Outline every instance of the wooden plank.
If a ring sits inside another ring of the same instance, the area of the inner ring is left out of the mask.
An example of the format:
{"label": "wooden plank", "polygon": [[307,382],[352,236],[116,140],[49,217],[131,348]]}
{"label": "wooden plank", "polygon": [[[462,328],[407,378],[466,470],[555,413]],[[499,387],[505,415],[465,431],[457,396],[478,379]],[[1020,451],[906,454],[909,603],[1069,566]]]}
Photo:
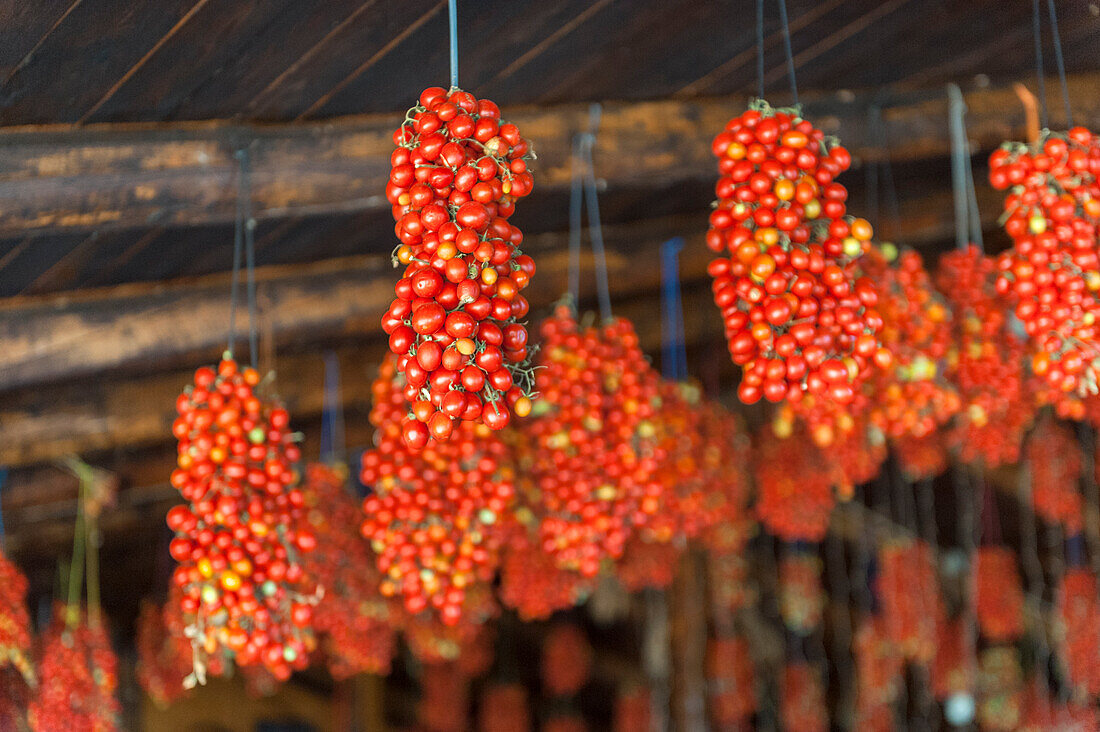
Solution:
{"label": "wooden plank", "polygon": [[[230,305],[229,276],[217,275],[196,280],[150,285],[132,285],[47,298],[13,298],[0,303],[0,391],[136,365],[148,368],[192,355],[207,359],[217,357],[225,343]],[[369,255],[300,266],[270,267],[257,269],[258,299],[277,345],[357,334],[381,334],[377,321],[392,299],[392,287],[396,277],[387,256]],[[656,289],[660,280],[658,244],[669,237],[684,234],[693,242],[684,255],[684,277],[701,276],[710,254],[700,243],[706,222],[700,217],[674,217],[609,228],[606,233],[609,269],[618,294]],[[535,307],[548,305],[565,290],[568,259],[565,233],[532,236],[523,246],[538,257],[540,269],[526,293]],[[244,308],[238,310],[238,334],[248,328]]]}
{"label": "wooden plank", "polygon": [[[114,228],[203,224],[230,221],[235,211],[237,166],[232,153],[251,142],[254,204],[258,218],[379,210],[388,206],[382,195],[389,171],[390,135],[400,116],[346,117],[324,123],[237,126],[221,123],[158,125],[96,125],[85,128],[16,128],[0,132],[0,238],[31,232],[87,231]],[[624,103],[606,104],[595,154],[598,172],[610,188],[666,186],[689,180],[706,180],[715,176],[709,141],[743,105],[741,98]],[[859,159],[877,159],[882,153],[866,128],[866,106],[875,100],[882,104],[892,160],[901,161],[945,156],[949,150],[945,96],[939,91],[876,99],[859,95],[847,102],[830,95],[805,99],[806,114],[830,134],[840,134]],[[536,191],[562,190],[570,181],[569,155],[572,135],[587,125],[587,105],[568,104],[546,109],[513,109],[505,112],[532,141],[538,154]],[[1010,87],[968,91],[970,137],[982,151],[1023,134],[1023,112]],[[1079,122],[1100,124],[1100,73],[1074,75],[1069,86]]]}

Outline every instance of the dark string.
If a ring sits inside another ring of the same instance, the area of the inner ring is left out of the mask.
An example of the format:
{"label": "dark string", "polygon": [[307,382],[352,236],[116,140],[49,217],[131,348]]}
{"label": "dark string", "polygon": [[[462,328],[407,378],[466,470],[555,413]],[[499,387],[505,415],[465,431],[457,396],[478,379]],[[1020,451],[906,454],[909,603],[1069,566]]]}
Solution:
{"label": "dark string", "polygon": [[457,0],[449,0],[448,6],[449,26],[450,62],[450,84],[452,89],[458,89],[458,54],[457,31]]}
{"label": "dark string", "polygon": [[1059,76],[1066,116],[1067,127],[1073,127],[1073,120],[1064,61],[1054,1],[1048,0],[1048,6],[1056,65]]}
{"label": "dark string", "polygon": [[679,254],[685,243],[683,237],[676,237],[663,243],[661,247],[662,311],[662,369],[666,378],[676,381],[687,379],[687,368],[682,300],[679,273]]}
{"label": "dark string", "polygon": [[344,459],[346,453],[343,411],[340,400],[340,372],[339,361],[334,351],[327,351],[324,357],[324,397],[320,453],[322,460],[331,464]]}
{"label": "dark string", "polygon": [[588,210],[589,232],[596,271],[597,294],[601,318],[606,321],[610,321],[612,317],[604,242],[602,232],[592,150],[595,143],[595,134],[598,127],[601,114],[601,106],[593,103],[590,107],[590,120],[589,131],[585,137],[582,148],[585,159],[585,185],[586,203]]}
{"label": "dark string", "polygon": [[[866,206],[867,216],[874,221],[879,221],[879,163],[869,163],[865,169]],[[867,122],[872,145],[878,145],[877,124],[879,111],[877,106],[873,105],[867,109]]]}
{"label": "dark string", "polygon": [[258,346],[257,299],[255,276],[255,236],[256,220],[252,217],[251,200],[251,182],[250,157],[247,147],[240,150],[242,178],[241,183],[241,195],[243,199],[244,235],[249,326],[250,362],[253,368],[257,367],[259,352]]}
{"label": "dark string", "polygon": [[756,0],[756,32],[757,54],[757,64],[758,98],[764,99],[765,94],[765,60],[764,56],[765,52],[764,45],[764,7],[763,0]]}
{"label": "dark string", "polygon": [[581,154],[582,135],[573,135],[571,161],[572,175],[570,197],[569,220],[569,257],[568,290],[572,297],[574,307],[579,305],[581,232],[583,215],[583,178]]}
{"label": "dark string", "polygon": [[792,51],[789,25],[785,0],[779,0],[779,6],[780,18],[783,30],[784,46],[786,57],[787,71],[794,105],[797,106],[799,102]]}
{"label": "dark string", "polygon": [[238,164],[238,193],[236,209],[231,286],[231,296],[227,353],[232,354],[235,348],[236,332],[236,315],[239,298],[239,275],[242,258],[244,234],[244,194],[244,156],[240,150],[235,154]]}
{"label": "dark string", "polygon": [[1040,0],[1033,0],[1033,28],[1036,62],[1038,94],[1040,106],[1041,126],[1045,129],[1049,127],[1049,122],[1046,102],[1045,77],[1042,46]]}

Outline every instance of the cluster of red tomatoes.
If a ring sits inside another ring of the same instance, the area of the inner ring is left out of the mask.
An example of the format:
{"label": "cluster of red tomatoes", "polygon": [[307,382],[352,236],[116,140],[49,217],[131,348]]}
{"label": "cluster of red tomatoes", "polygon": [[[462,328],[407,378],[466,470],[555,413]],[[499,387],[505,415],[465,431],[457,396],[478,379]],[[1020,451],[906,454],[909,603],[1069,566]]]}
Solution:
{"label": "cluster of red tomatoes", "polygon": [[657,474],[665,453],[659,442],[655,418],[660,405],[659,377],[642,354],[635,331],[629,321],[618,319],[599,325],[581,326],[570,306],[562,305],[541,325],[543,340],[536,380],[540,396],[537,411],[516,437],[517,469],[527,485],[522,493],[537,496],[530,502],[538,521],[538,535],[543,550],[554,556],[559,565],[591,578],[599,571],[601,560],[619,558],[634,529],[649,525],[661,506],[664,490]]}
{"label": "cluster of red tomatoes", "polygon": [[629,541],[622,557],[616,564],[616,576],[628,592],[634,593],[649,589],[667,589],[673,582],[676,566],[681,550],[670,542],[662,542],[648,541],[639,537],[634,537]]}
{"label": "cluster of red tomatoes", "polygon": [[1100,601],[1098,601],[1096,577],[1088,568],[1072,567],[1064,573],[1057,594],[1057,616],[1061,626],[1061,656],[1066,666],[1066,671],[1073,686],[1085,696],[1092,698],[1100,694],[1100,666],[1096,662],[1096,648],[1100,646]]}
{"label": "cluster of red tomatoes", "polygon": [[642,686],[636,686],[620,692],[616,699],[613,715],[612,732],[629,732],[650,729],[652,724],[650,711],[651,703],[648,689]]}
{"label": "cluster of red tomatoes", "polygon": [[118,683],[117,669],[118,661],[102,623],[90,623],[86,615],[75,608],[68,608],[58,605],[55,609],[53,619],[43,639],[38,664],[38,688],[27,709],[27,719],[33,732],[109,732],[120,728],[121,707],[115,696]]}
{"label": "cluster of red tomatoes", "polygon": [[903,660],[896,646],[891,640],[886,626],[888,622],[884,614],[864,616],[855,632],[853,640],[853,656],[855,665],[858,694],[856,701],[857,729],[880,730],[884,711],[888,712],[888,717],[892,722],[892,706],[898,698],[902,685]]}
{"label": "cluster of red tomatoes", "polygon": [[227,655],[240,667],[262,664],[284,681],[294,668],[304,668],[315,643],[310,626],[312,615],[312,585],[302,568],[300,555],[313,549],[316,538],[303,526],[303,499],[293,465],[301,456],[289,427],[289,414],[280,404],[259,394],[260,377],[254,368],[240,368],[228,353],[215,369],[204,367],[196,370],[194,382],[178,397],[173,433],[178,441],[178,466],[170,480],[188,503],[170,509],[166,521],[177,537],[170,544],[171,555],[178,563],[172,582],[182,590],[179,600],[196,653],[196,669],[201,677],[210,656]]}
{"label": "cluster of red tomatoes", "polygon": [[523,621],[533,621],[547,618],[555,612],[579,604],[591,592],[591,580],[581,577],[577,572],[560,567],[551,555],[546,553],[523,533],[510,543],[501,563],[500,582],[500,598],[502,603],[515,610]]}
{"label": "cluster of red tomatoes", "polygon": [[978,681],[979,694],[977,716],[980,729],[998,732],[1009,732],[1020,729],[1024,711],[1024,682],[1019,650],[1013,645],[986,647],[979,654]]}
{"label": "cluster of red tomatoes", "polygon": [[758,595],[755,585],[751,580],[751,568],[748,560],[739,548],[730,547],[728,551],[719,552],[712,549],[710,558],[709,575],[711,579],[709,585],[711,602],[717,614],[734,613],[739,610],[755,605]]}
{"label": "cluster of red tomatoes", "polygon": [[509,423],[512,412],[521,417],[530,411],[531,380],[527,329],[518,321],[527,315],[529,305],[521,293],[534,273],[534,261],[518,249],[524,236],[508,220],[515,209],[515,200],[529,194],[534,184],[526,162],[531,150],[514,125],[501,122],[498,105],[461,90],[426,89],[394,135],[395,148],[386,194],[393,211],[399,245],[394,254],[395,264],[406,268],[395,287],[396,297],[381,321],[407,387],[403,391],[412,409],[403,426],[403,438],[411,448],[422,448],[429,440],[448,441],[458,421],[474,421],[499,430]]}
{"label": "cluster of red tomatoes", "polygon": [[1024,595],[1015,555],[1009,548],[1001,546],[982,546],[977,550],[976,569],[976,588],[975,609],[978,626],[984,638],[991,643],[1013,642],[1024,634]]}
{"label": "cluster of red tomatoes", "polygon": [[0,668],[10,665],[29,683],[34,677],[32,662],[32,642],[29,616],[26,603],[28,581],[19,568],[0,551]]}
{"label": "cluster of red tomatoes", "polygon": [[753,461],[757,494],[754,508],[756,516],[769,532],[786,541],[821,541],[827,531],[832,510],[836,502],[833,486],[842,483],[835,463],[809,439],[801,422],[791,425],[792,434],[776,434],[776,424],[762,430],[754,450]]}
{"label": "cluster of red tomatoes", "polygon": [[1065,134],[1046,133],[1036,144],[1007,143],[990,156],[990,183],[998,190],[1009,189],[1004,205],[1006,230],[1015,245],[998,257],[998,291],[1011,295],[1015,310],[1029,337],[1033,354],[1031,368],[1054,392],[1052,399],[1066,416],[1081,417],[1078,398],[1097,391],[1097,373],[1100,366],[1100,325],[1096,321],[1100,311],[1100,259],[1096,246],[1100,213],[1100,142],[1089,130],[1078,126]]}
{"label": "cluster of red tomatoes", "polygon": [[826,599],[821,577],[823,567],[820,559],[814,554],[804,551],[792,551],[784,554],[779,563],[779,582],[778,601],[780,614],[786,628],[797,636],[809,636],[821,625]]}
{"label": "cluster of red tomatoes", "polygon": [[418,721],[423,728],[435,732],[464,732],[468,729],[469,681],[461,674],[456,672],[455,665],[449,661],[424,664],[420,679],[421,695],[417,708]]}
{"label": "cluster of red tomatoes", "polygon": [[402,439],[401,416],[404,411],[404,389],[407,378],[396,369],[397,357],[387,356],[372,387],[373,401],[370,419],[376,430],[374,446],[363,454],[360,479],[374,491],[363,500],[362,535],[370,541],[382,576],[381,589],[384,596],[401,596],[408,611],[414,615],[431,607],[448,625],[459,622],[467,588],[477,581],[490,582],[498,566],[500,545],[510,530],[508,525],[514,494],[514,471],[508,461],[504,442],[482,422],[459,420],[450,439],[413,448]]}
{"label": "cluster of red tomatoes", "polygon": [[750,646],[742,635],[720,635],[709,639],[706,652],[706,674],[711,697],[711,712],[715,725],[721,728],[736,727],[750,719],[757,709],[754,668]]}
{"label": "cluster of red tomatoes", "polygon": [[955,343],[949,355],[949,375],[959,391],[961,403],[949,436],[951,446],[965,462],[981,461],[988,468],[1018,462],[1023,437],[1033,420],[1036,396],[1033,381],[1026,367],[1026,342],[1011,329],[1008,300],[996,290],[996,260],[983,254],[978,247],[972,245],[940,256],[937,271],[937,284],[954,310]]}
{"label": "cluster of red tomatoes", "polygon": [[527,691],[520,683],[497,683],[488,686],[483,690],[480,701],[481,712],[478,716],[478,732],[514,732],[531,728],[531,714]]}
{"label": "cluster of red tomatoes", "polygon": [[569,696],[577,693],[588,682],[591,671],[593,652],[587,637],[581,628],[571,623],[560,623],[553,626],[547,633],[543,642],[541,661],[541,672],[542,688],[548,696]]}
{"label": "cluster of red tomatoes", "polygon": [[326,465],[314,463],[307,466],[303,490],[307,524],[316,538],[316,548],[304,557],[305,570],[325,590],[314,611],[313,627],[318,636],[327,666],[333,678],[339,680],[363,673],[382,675],[388,673],[396,648],[395,630],[392,626],[390,603],[378,593],[380,578],[371,551],[360,535],[361,516],[358,501],[348,490],[344,473]]}
{"label": "cluster of red tomatoes", "polygon": [[935,654],[930,671],[931,688],[935,699],[942,703],[954,694],[963,693],[974,693],[974,667],[970,654],[968,636],[969,632],[969,623],[965,616],[948,618],[941,612],[936,630]]}
{"label": "cluster of red tomatoes", "polygon": [[1082,474],[1082,460],[1080,447],[1072,429],[1049,419],[1042,419],[1028,437],[1025,453],[1030,471],[1032,504],[1035,514],[1050,524],[1060,524],[1068,537],[1079,533],[1083,526],[1083,498],[1079,489],[1079,481]]}
{"label": "cluster of red tomatoes", "polygon": [[832,403],[849,404],[860,384],[870,373],[874,362],[890,360],[875,336],[882,323],[874,308],[878,297],[870,281],[857,275],[852,263],[865,253],[873,232],[867,221],[846,216],[847,190],[833,179],[850,166],[850,154],[793,110],[776,109],[759,99],[749,110],[731,120],[713,142],[712,151],[719,160],[718,202],[710,217],[707,245],[720,256],[710,263],[715,302],[722,311],[730,355],[744,369],[738,397],[748,404],[759,400],[796,402],[807,396]]}
{"label": "cluster of red tomatoes", "polygon": [[783,729],[799,730],[806,732],[827,732],[829,726],[827,708],[821,678],[818,671],[805,660],[788,661],[784,668],[780,684],[781,690],[780,717]]}
{"label": "cluster of red tomatoes", "polygon": [[885,543],[880,549],[876,586],[887,637],[902,659],[916,662],[925,665],[931,661],[935,652],[938,581],[931,550],[925,542],[910,540],[898,540]]}
{"label": "cluster of red tomatoes", "polygon": [[186,678],[192,671],[192,652],[191,643],[180,628],[178,633],[171,632],[166,622],[165,608],[146,599],[142,604],[137,623],[135,644],[137,652],[136,677],[142,689],[159,708],[166,708],[182,697],[186,691],[184,684]]}
{"label": "cluster of red tomatoes", "polygon": [[422,613],[404,618],[401,625],[404,640],[413,656],[424,663],[435,663],[460,659],[462,654],[477,638],[483,626],[498,616],[501,611],[489,583],[479,582],[468,587],[458,620],[444,622],[437,613]]}

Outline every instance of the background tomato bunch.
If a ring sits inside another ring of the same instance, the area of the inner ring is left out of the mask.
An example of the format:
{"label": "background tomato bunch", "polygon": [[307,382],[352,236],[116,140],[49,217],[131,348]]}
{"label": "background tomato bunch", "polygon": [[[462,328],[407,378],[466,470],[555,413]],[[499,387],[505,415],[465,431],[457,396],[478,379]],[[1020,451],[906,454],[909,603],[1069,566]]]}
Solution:
{"label": "background tomato bunch", "polygon": [[936,283],[954,310],[954,343],[949,356],[949,376],[959,392],[961,404],[950,431],[949,442],[962,460],[968,462],[979,461],[989,468],[1018,461],[1023,438],[1034,417],[1035,385],[1026,367],[1027,344],[1011,327],[1008,300],[996,290],[996,260],[983,254],[978,247],[971,245],[965,249],[952,251],[939,258]]}
{"label": "background tomato bunch", "polygon": [[28,683],[34,680],[30,618],[27,610],[26,599],[28,588],[27,577],[0,550],[0,668],[11,665]]}
{"label": "background tomato bunch", "polygon": [[719,160],[718,202],[711,214],[706,243],[719,256],[710,264],[715,302],[722,312],[730,354],[744,370],[738,393],[743,402],[799,400],[805,395],[841,405],[851,402],[860,382],[870,374],[874,358],[888,360],[875,335],[882,325],[874,307],[878,296],[869,280],[858,276],[851,264],[865,252],[873,232],[865,220],[846,217],[847,190],[833,179],[852,162],[847,151],[799,116],[797,110],[776,109],[759,99],[745,113],[731,120],[712,143],[712,151]]}
{"label": "background tomato bunch", "polygon": [[1026,445],[1027,468],[1030,472],[1032,506],[1036,515],[1052,524],[1060,524],[1068,537],[1078,533],[1083,529],[1083,497],[1079,489],[1079,482],[1082,472],[1082,460],[1079,444],[1072,429],[1049,418],[1043,418],[1028,437]]}
{"label": "background tomato bunch", "polygon": [[167,708],[186,693],[184,681],[192,671],[192,645],[182,631],[174,634],[165,622],[165,608],[146,599],[142,604],[138,618],[135,641],[137,652],[136,676],[142,689],[158,707]]}
{"label": "background tomato bunch", "polygon": [[1061,652],[1070,681],[1077,690],[1090,698],[1100,695],[1100,666],[1096,662],[1096,649],[1100,644],[1100,605],[1098,600],[1096,576],[1088,569],[1081,567],[1070,567],[1064,574],[1057,592],[1057,616],[1060,626],[1057,631]]}
{"label": "background tomato bunch", "polygon": [[712,701],[711,709],[714,723],[721,727],[737,725],[748,720],[757,711],[753,660],[750,645],[742,635],[719,635],[708,640],[706,655],[706,674]]}
{"label": "background tomato bunch", "polygon": [[502,123],[497,105],[459,89],[427,88],[394,135],[395,150],[386,195],[392,207],[399,244],[394,255],[395,264],[405,268],[382,324],[406,384],[404,392],[411,407],[402,435],[411,448],[449,439],[458,420],[479,422],[497,431],[509,423],[512,412],[524,417],[530,409],[531,380],[527,329],[520,323],[530,307],[521,293],[534,273],[534,261],[519,250],[523,233],[507,221],[515,209],[515,200],[530,194],[534,182],[526,164],[531,151],[514,124]]}
{"label": "background tomato bunch", "polygon": [[1100,143],[1090,131],[1079,126],[1064,134],[1044,133],[1034,145],[1008,142],[990,156],[990,183],[998,190],[1009,189],[1004,204],[1004,228],[1013,240],[1012,248],[998,256],[998,291],[1010,295],[1031,342],[1032,368],[1052,390],[1052,399],[1065,416],[1081,417],[1078,397],[1097,392],[1098,345],[1097,317],[1100,312],[1100,258],[1096,249],[1097,225],[1100,220]]}
{"label": "background tomato bunch", "polygon": [[254,368],[241,369],[228,353],[215,370],[204,366],[196,371],[194,383],[179,396],[173,433],[178,440],[178,466],[170,480],[188,503],[170,509],[166,522],[176,534],[170,545],[171,556],[179,563],[172,580],[179,589],[187,634],[197,648],[196,671],[200,680],[210,657],[225,654],[241,667],[262,664],[284,681],[294,668],[304,668],[316,642],[310,629],[314,584],[304,572],[299,556],[315,548],[315,537],[303,524],[303,498],[293,464],[300,459],[300,451],[290,430],[287,409],[258,393],[260,378]]}
{"label": "background tomato bunch", "polygon": [[316,548],[305,556],[304,565],[307,573],[325,589],[314,611],[313,626],[319,638],[327,666],[334,679],[341,680],[361,673],[387,674],[396,651],[395,624],[388,601],[377,592],[381,578],[369,547],[360,534],[361,515],[358,501],[347,487],[346,472],[320,463],[312,463],[307,466],[303,490],[306,513],[305,521],[316,538]]}
{"label": "background tomato bunch", "polygon": [[890,730],[893,726],[883,726],[884,717],[893,723],[893,706],[902,688],[904,662],[891,638],[887,627],[888,621],[884,614],[864,616],[856,630],[853,641],[853,653],[855,661],[858,695],[856,701],[857,729]]}
{"label": "background tomato bunch", "polygon": [[826,702],[820,676],[817,670],[806,661],[788,661],[783,670],[781,681],[781,693],[780,718],[784,729],[798,730],[808,732],[826,732],[829,728]]}
{"label": "background tomato bunch", "polygon": [[90,623],[87,616],[76,608],[69,608],[58,605],[42,641],[37,666],[39,670],[39,686],[27,709],[29,725],[34,732],[107,732],[118,729],[121,708],[115,696],[118,683],[117,670],[118,661],[113,651],[105,628],[101,622]]}
{"label": "background tomato bunch", "polygon": [[754,507],[756,516],[768,531],[786,541],[820,541],[826,534],[831,513],[836,501],[833,486],[840,483],[837,467],[824,452],[817,448],[809,438],[803,425],[797,422],[793,427],[794,433],[784,437],[776,434],[774,425],[761,430],[753,456],[754,473],[757,493]]}
{"label": "background tomato bunch", "polygon": [[459,420],[451,439],[413,449],[401,437],[401,414],[404,408],[405,377],[396,370],[396,357],[387,356],[372,387],[374,399],[369,421],[376,427],[375,446],[363,453],[360,478],[374,490],[363,501],[362,535],[369,540],[382,575],[381,590],[384,597],[402,596],[406,609],[413,614],[432,608],[446,624],[458,623],[468,587],[477,581],[489,582],[498,568],[500,544],[509,531],[508,524],[515,492],[513,468],[508,463],[504,441],[481,422]]}
{"label": "background tomato bunch", "polygon": [[975,607],[978,626],[985,639],[991,643],[1009,642],[1018,639],[1024,632],[1024,596],[1014,552],[1004,546],[982,546],[977,551],[976,568],[976,590]]}
{"label": "background tomato bunch", "polygon": [[557,611],[579,604],[591,592],[591,580],[584,578],[575,571],[560,567],[553,556],[543,551],[539,545],[530,538],[528,531],[524,528],[508,545],[501,563],[499,592],[502,604],[515,610],[523,621],[543,620]]}
{"label": "background tomato bunch", "polygon": [[922,541],[900,540],[885,543],[879,550],[879,573],[876,579],[876,585],[886,637],[895,648],[901,659],[928,665],[935,653],[936,641],[938,583],[931,548]]}
{"label": "background tomato bunch", "polygon": [[809,636],[821,625],[826,599],[821,577],[823,566],[819,557],[807,551],[796,550],[784,553],[779,563],[779,592],[778,599],[780,614],[787,629],[799,636]]}

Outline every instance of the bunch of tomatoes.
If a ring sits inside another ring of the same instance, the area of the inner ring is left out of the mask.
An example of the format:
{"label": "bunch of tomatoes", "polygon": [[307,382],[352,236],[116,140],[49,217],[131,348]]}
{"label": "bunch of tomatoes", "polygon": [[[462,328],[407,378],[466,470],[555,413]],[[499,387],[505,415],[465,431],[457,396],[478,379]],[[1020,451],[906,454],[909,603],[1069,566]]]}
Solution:
{"label": "bunch of tomatoes", "polygon": [[930,663],[935,652],[938,584],[931,548],[923,542],[905,539],[887,542],[880,549],[876,585],[887,637],[902,659],[924,664]]}
{"label": "bunch of tomatoes", "polygon": [[242,667],[263,663],[280,680],[288,679],[292,669],[305,667],[316,642],[311,629],[313,594],[313,581],[304,573],[300,555],[313,549],[317,540],[303,523],[303,495],[296,485],[298,477],[293,466],[301,456],[290,429],[287,409],[260,394],[260,375],[252,368],[241,368],[228,352],[216,369],[205,367],[196,370],[194,381],[178,398],[173,433],[178,441],[178,466],[170,480],[188,503],[171,508],[166,521],[177,537],[170,544],[171,555],[179,564],[173,575],[185,621],[186,633],[196,648],[196,679],[201,680],[211,657],[225,655]]}
{"label": "bunch of tomatoes", "polygon": [[29,613],[27,611],[26,599],[28,588],[27,577],[0,551],[0,668],[10,665],[29,683],[34,680],[34,671],[32,663],[32,644]]}
{"label": "bunch of tomatoes", "polygon": [[934,698],[938,701],[943,702],[953,695],[961,693],[974,693],[974,666],[970,655],[968,638],[969,630],[969,623],[965,616],[960,615],[949,619],[942,611],[937,622],[935,652],[931,668],[930,680]]}
{"label": "bunch of tomatoes", "polygon": [[1100,142],[1088,129],[1076,127],[1063,134],[1045,132],[1035,144],[1007,143],[990,156],[990,182],[997,190],[1009,190],[1004,203],[1004,226],[1014,245],[998,257],[998,291],[1009,295],[1030,340],[1033,370],[1053,392],[1052,399],[1064,415],[1080,418],[1080,397],[1097,392],[1097,371],[1100,366],[1100,323],[1100,259],[1096,245],[1100,215]]}
{"label": "bunch of tomatoes", "polygon": [[532,541],[525,530],[510,542],[501,563],[499,592],[501,602],[508,607],[514,609],[523,621],[544,620],[555,612],[581,603],[592,591],[592,580],[581,577],[577,572],[559,566],[552,555],[545,553],[538,544]]}
{"label": "bunch of tomatoes", "polygon": [[757,710],[753,658],[749,643],[743,636],[734,634],[714,636],[708,640],[706,655],[706,674],[711,697],[711,709],[714,723],[722,729],[748,721]]}
{"label": "bunch of tomatoes", "polygon": [[1082,459],[1079,444],[1071,428],[1044,417],[1027,438],[1025,453],[1030,471],[1032,506],[1036,515],[1051,524],[1060,524],[1068,537],[1080,532],[1083,527],[1083,497],[1079,489],[1079,482],[1082,472]]}
{"label": "bunch of tomatoes", "polygon": [[826,599],[821,576],[823,567],[820,558],[814,553],[798,550],[785,553],[779,563],[779,584],[778,601],[780,614],[786,628],[797,636],[809,636],[820,626],[823,618]]}
{"label": "bunch of tomatoes", "polygon": [[1008,547],[987,545],[978,548],[976,563],[976,594],[975,607],[978,626],[984,638],[991,643],[1013,642],[1024,634],[1024,595],[1015,555]]}
{"label": "bunch of tomatoes", "polygon": [[395,265],[405,267],[395,287],[396,297],[381,321],[398,369],[405,379],[404,395],[411,408],[401,434],[407,445],[416,450],[431,441],[448,441],[459,421],[477,422],[497,431],[508,424],[513,413],[524,417],[530,410],[531,378],[527,330],[519,321],[527,315],[529,305],[521,293],[534,273],[534,261],[519,250],[523,233],[508,221],[515,209],[515,200],[530,194],[534,182],[526,164],[531,151],[514,124],[502,123],[497,105],[459,89],[426,88],[393,137],[395,146],[386,193],[396,222],[395,231],[400,243],[394,254]]}
{"label": "bunch of tomatoes", "polygon": [[754,509],[756,517],[770,533],[786,541],[821,541],[827,531],[832,510],[836,502],[834,487],[841,477],[835,463],[808,438],[803,423],[792,424],[793,434],[780,436],[776,434],[774,425],[762,429],[754,455],[754,471],[757,493]]}
{"label": "bunch of tomatoes", "polygon": [[514,470],[509,463],[506,447],[500,436],[480,421],[459,420],[450,439],[415,448],[402,439],[401,415],[404,410],[405,377],[396,369],[397,357],[387,356],[372,387],[373,404],[369,419],[376,429],[374,445],[362,455],[361,481],[375,490],[363,500],[362,533],[375,552],[383,596],[403,598],[406,609],[413,614],[432,608],[445,623],[456,624],[460,619],[467,589],[476,582],[490,582],[497,568],[502,540],[507,536],[514,497]]}
{"label": "bunch of tomatoes", "polygon": [[99,622],[90,622],[86,614],[76,609],[57,605],[53,619],[43,638],[38,661],[39,685],[26,713],[32,732],[108,732],[119,729],[121,707],[115,696],[118,683],[117,669],[118,661],[111,647],[105,627]]}
{"label": "bunch of tomatoes", "polygon": [[312,463],[307,466],[304,487],[305,521],[316,538],[316,548],[304,557],[305,571],[325,589],[314,611],[313,626],[318,636],[330,672],[337,681],[362,673],[387,674],[396,649],[395,633],[391,623],[389,602],[378,593],[380,577],[374,563],[374,557],[359,533],[361,518],[358,501],[347,489],[345,475],[336,469],[320,463]]}
{"label": "bunch of tomatoes", "polygon": [[902,686],[904,662],[887,629],[888,620],[884,614],[870,614],[861,619],[853,638],[853,658],[855,664],[858,694],[856,701],[857,723],[859,729],[881,730],[878,724],[884,709],[892,712],[891,707],[898,697]]}
{"label": "bunch of tomatoes", "polygon": [[593,659],[593,650],[583,630],[574,623],[559,623],[550,628],[543,641],[540,667],[542,687],[548,697],[575,695],[589,680]]}
{"label": "bunch of tomatoes", "polygon": [[1020,728],[1024,710],[1024,680],[1019,650],[1012,644],[985,648],[979,653],[977,718],[981,729],[997,732],[1009,732]]}
{"label": "bunch of tomatoes", "polygon": [[982,253],[978,247],[971,245],[940,256],[937,271],[937,284],[948,300],[954,312],[954,344],[948,358],[949,375],[959,392],[961,403],[949,435],[950,444],[964,462],[980,462],[990,468],[1017,462],[1023,437],[1034,418],[1035,385],[1025,366],[1027,351],[1026,342],[1012,330],[1007,299],[996,290],[996,260]]}
{"label": "bunch of tomatoes", "polygon": [[192,652],[191,643],[182,632],[174,633],[167,627],[164,609],[161,605],[144,600],[138,616],[135,642],[137,653],[136,676],[142,689],[159,708],[166,708],[182,697],[186,691],[184,684],[186,678],[192,671]]}
{"label": "bunch of tomatoes", "polygon": [[795,729],[806,732],[826,732],[829,728],[827,706],[819,672],[807,660],[787,661],[780,682],[780,717],[783,729]]}
{"label": "bunch of tomatoes", "polygon": [[543,341],[536,381],[540,396],[538,409],[517,436],[516,458],[518,471],[531,485],[523,492],[533,497],[529,505],[538,523],[537,531],[542,550],[552,555],[560,566],[593,578],[605,558],[618,559],[633,531],[649,526],[661,507],[664,487],[657,474],[665,454],[658,438],[656,418],[660,405],[660,379],[642,354],[636,333],[628,320],[615,319],[599,325],[579,323],[570,305],[560,305],[541,326]]}
{"label": "bunch of tomatoes", "polygon": [[1086,696],[1092,698],[1100,694],[1100,666],[1095,661],[1096,648],[1100,645],[1100,601],[1098,601],[1096,576],[1088,569],[1083,567],[1071,567],[1064,573],[1057,594],[1057,617],[1060,624],[1061,652],[1071,684]]}
{"label": "bunch of tomatoes", "polygon": [[833,179],[850,166],[850,154],[793,110],[776,109],[759,99],[747,111],[731,120],[711,144],[721,176],[716,186],[717,204],[711,214],[706,243],[719,256],[710,263],[715,302],[722,312],[730,354],[743,371],[738,395],[746,404],[760,400],[800,402],[805,395],[817,401],[848,405],[877,360],[881,364],[890,360],[875,336],[883,324],[875,308],[878,296],[870,280],[857,274],[853,264],[865,253],[873,232],[867,221],[846,216],[847,190]]}

